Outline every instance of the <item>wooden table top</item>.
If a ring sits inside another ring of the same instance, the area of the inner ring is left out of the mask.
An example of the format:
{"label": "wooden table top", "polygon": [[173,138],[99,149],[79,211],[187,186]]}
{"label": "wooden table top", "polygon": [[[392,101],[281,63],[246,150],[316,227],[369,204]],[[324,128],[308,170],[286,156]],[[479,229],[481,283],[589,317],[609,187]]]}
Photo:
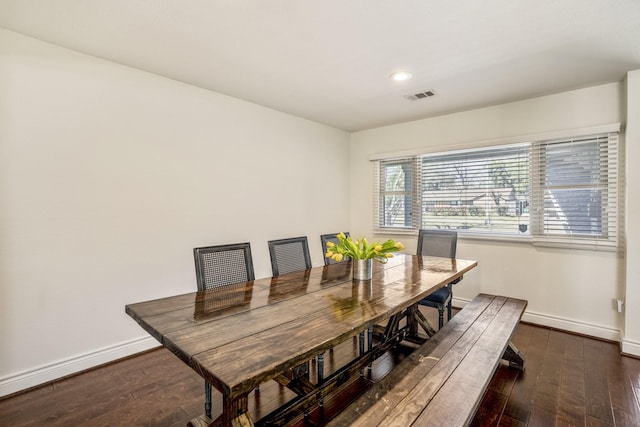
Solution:
{"label": "wooden table top", "polygon": [[250,392],[258,385],[356,335],[367,328],[387,319],[477,266],[476,261],[397,254],[385,264],[374,262],[373,279],[369,281],[351,281],[351,263],[335,264],[273,278],[267,278],[211,290],[197,292],[128,305],[126,310],[142,327],[225,395],[234,398]]}

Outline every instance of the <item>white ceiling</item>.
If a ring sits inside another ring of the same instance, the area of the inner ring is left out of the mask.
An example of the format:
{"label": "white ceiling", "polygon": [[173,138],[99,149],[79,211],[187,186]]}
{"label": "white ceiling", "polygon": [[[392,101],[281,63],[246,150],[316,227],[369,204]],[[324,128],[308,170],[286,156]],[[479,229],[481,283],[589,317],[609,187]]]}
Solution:
{"label": "white ceiling", "polygon": [[[286,112],[349,131],[354,131],[620,80],[628,70],[640,69],[640,0],[239,0],[0,0],[0,26],[38,39]],[[410,71],[414,78],[405,82],[393,82],[388,75],[400,69]],[[437,95],[413,102],[406,96],[432,89]]]}

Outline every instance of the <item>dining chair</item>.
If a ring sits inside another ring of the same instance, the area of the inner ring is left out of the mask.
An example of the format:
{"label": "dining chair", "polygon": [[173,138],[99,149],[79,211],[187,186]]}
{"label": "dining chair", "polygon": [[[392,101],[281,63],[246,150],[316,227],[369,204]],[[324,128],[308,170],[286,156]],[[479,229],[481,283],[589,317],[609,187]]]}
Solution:
{"label": "dining chair", "polygon": [[[320,236],[321,240],[322,248],[323,251],[324,263],[326,265],[339,263],[331,258],[329,258],[324,256],[327,251],[327,242],[331,242],[335,244],[339,244],[339,239],[335,236],[339,233],[333,233],[329,234],[324,234]],[[341,262],[345,262],[350,260],[350,258],[345,256]],[[343,232],[346,237],[350,236],[349,232]]]}
{"label": "dining chair", "polygon": [[[434,256],[452,258],[456,258],[457,240],[457,232],[449,230],[419,230],[417,246],[417,255],[422,256]],[[420,301],[418,304],[438,309],[439,317],[439,329],[443,327],[444,321],[444,309],[447,308],[447,320],[450,320],[452,315],[452,300],[453,294],[452,289],[452,285],[459,282],[460,278],[449,283],[444,287],[436,291]]]}
{"label": "dining chair", "polygon": [[[239,243],[232,244],[193,248],[195,263],[197,287],[199,291],[218,288],[234,284],[251,281],[255,279],[250,246],[250,243]],[[211,384],[205,381],[205,413],[211,419],[212,388]]]}
{"label": "dining chair", "polygon": [[210,289],[226,285],[250,281],[255,279],[250,246],[250,242],[233,244],[222,245],[194,248],[194,254],[196,270],[196,275],[198,290],[203,290]]}
{"label": "dining chair", "polygon": [[273,240],[268,242],[270,256],[271,258],[272,272],[274,277],[293,272],[311,269],[312,265],[309,252],[307,237],[301,237]]}

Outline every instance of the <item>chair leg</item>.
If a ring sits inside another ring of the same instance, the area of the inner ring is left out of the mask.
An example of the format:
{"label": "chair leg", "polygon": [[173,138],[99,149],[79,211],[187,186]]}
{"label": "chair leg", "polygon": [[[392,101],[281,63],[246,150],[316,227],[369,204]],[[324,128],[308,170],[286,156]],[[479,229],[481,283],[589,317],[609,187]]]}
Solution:
{"label": "chair leg", "polygon": [[205,382],[205,415],[210,418],[211,418],[212,403],[212,388],[211,384],[206,381]]}
{"label": "chair leg", "polygon": [[448,321],[450,321],[452,316],[452,301],[450,300],[447,306],[447,317]]}
{"label": "chair leg", "polygon": [[438,307],[439,319],[439,330],[442,329],[444,322],[444,307],[443,305],[439,305]]}

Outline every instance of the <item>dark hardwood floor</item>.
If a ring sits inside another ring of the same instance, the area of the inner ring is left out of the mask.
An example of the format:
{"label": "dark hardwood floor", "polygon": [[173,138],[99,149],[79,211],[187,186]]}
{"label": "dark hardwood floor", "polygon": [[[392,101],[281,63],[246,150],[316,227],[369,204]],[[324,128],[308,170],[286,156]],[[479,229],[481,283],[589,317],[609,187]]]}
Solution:
{"label": "dark hardwood floor", "polygon": [[[621,356],[618,344],[610,343],[526,324],[520,324],[512,341],[526,356],[526,370],[522,373],[504,366],[500,366],[474,419],[473,426],[640,426],[640,360]],[[0,399],[0,426],[186,426],[187,422],[203,413],[203,383],[199,376],[164,348],[151,351],[8,397]],[[295,425],[321,425],[323,415],[347,403],[369,383],[382,377],[410,351],[411,347],[402,346],[377,360],[364,377],[354,380],[348,390],[335,398],[325,400],[323,408],[311,412],[306,421],[301,417]],[[292,393],[274,382],[262,385],[259,393],[252,393],[249,400],[252,417],[257,420],[292,397]],[[326,354],[325,369],[329,371],[345,363],[357,350],[356,341],[348,341]],[[214,414],[220,413],[220,395],[214,394]],[[428,310],[428,316],[435,325],[433,310]]]}

